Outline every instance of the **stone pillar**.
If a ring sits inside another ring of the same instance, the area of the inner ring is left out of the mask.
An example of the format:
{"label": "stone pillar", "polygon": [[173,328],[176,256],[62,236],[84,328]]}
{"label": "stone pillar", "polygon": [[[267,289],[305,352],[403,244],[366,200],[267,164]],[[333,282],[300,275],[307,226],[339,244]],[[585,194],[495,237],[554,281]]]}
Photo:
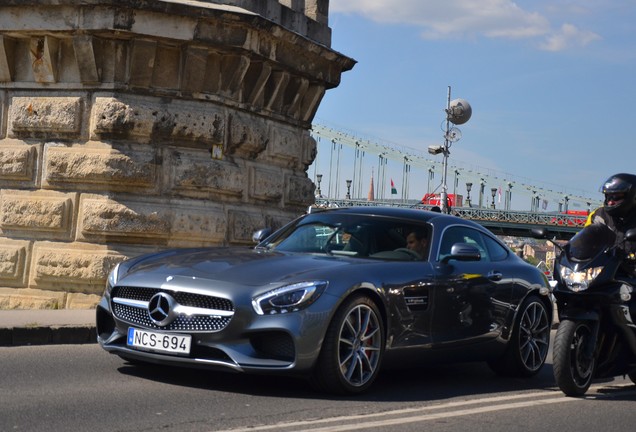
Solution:
{"label": "stone pillar", "polygon": [[314,186],[305,171],[315,157],[316,145],[308,130],[325,91],[339,85],[341,73],[350,70],[356,62],[330,49],[330,34],[326,17],[328,0],[285,1],[265,0],[206,1],[80,0],[1,0],[0,5],[0,308],[81,308],[94,306],[103,290],[108,270],[121,259],[161,248],[218,245],[250,245],[252,231],[266,226],[277,227],[302,213],[314,200]]}

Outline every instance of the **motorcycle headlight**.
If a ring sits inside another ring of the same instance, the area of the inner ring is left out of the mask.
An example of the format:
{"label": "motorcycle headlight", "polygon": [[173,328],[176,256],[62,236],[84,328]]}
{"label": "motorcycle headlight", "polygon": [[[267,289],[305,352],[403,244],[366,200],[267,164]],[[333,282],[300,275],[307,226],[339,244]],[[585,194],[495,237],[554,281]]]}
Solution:
{"label": "motorcycle headlight", "polygon": [[280,287],[253,298],[252,305],[257,314],[261,315],[294,312],[305,308],[317,300],[327,287],[328,282],[324,281],[308,281]]}
{"label": "motorcycle headlight", "polygon": [[575,272],[570,269],[565,267],[560,267],[560,276],[570,290],[576,292],[587,290],[590,284],[603,269],[603,267],[596,267],[588,269],[584,271]]}

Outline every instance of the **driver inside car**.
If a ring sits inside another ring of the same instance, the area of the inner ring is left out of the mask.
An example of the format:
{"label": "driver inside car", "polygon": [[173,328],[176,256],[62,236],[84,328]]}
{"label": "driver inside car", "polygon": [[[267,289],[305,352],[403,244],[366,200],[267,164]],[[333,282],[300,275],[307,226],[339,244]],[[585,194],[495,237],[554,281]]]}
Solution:
{"label": "driver inside car", "polygon": [[421,259],[426,259],[428,255],[428,238],[426,232],[417,230],[408,234],[406,239],[407,243],[406,247],[417,254]]}

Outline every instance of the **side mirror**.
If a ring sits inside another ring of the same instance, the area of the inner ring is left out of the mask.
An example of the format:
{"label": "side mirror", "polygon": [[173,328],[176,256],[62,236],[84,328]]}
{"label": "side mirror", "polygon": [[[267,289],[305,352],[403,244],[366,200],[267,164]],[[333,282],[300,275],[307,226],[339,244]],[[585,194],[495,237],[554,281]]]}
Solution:
{"label": "side mirror", "polygon": [[265,228],[263,229],[257,230],[257,231],[253,233],[252,239],[254,243],[258,244],[266,238],[272,233],[272,229],[270,228]]}
{"label": "side mirror", "polygon": [[547,229],[543,228],[532,228],[531,230],[531,234],[533,238],[540,239],[547,239],[549,234]]}
{"label": "side mirror", "polygon": [[467,261],[479,261],[481,258],[481,254],[478,248],[470,244],[466,243],[455,243],[451,248],[451,253],[447,256],[442,259],[442,263],[447,264],[450,260]]}

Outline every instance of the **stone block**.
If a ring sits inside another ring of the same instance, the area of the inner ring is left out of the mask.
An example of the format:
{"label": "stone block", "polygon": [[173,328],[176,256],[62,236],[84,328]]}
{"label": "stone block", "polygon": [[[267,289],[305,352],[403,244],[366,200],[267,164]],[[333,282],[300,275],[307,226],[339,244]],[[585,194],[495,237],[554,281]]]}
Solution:
{"label": "stone block", "polygon": [[268,129],[267,122],[259,118],[254,116],[236,112],[231,117],[229,124],[229,130],[227,146],[225,153],[228,155],[233,155],[247,159],[254,159],[267,148],[268,142]]}
{"label": "stone block", "polygon": [[254,245],[252,237],[255,231],[265,228],[270,228],[274,230],[280,228],[301,214],[297,212],[271,211],[264,212],[261,208],[253,207],[248,209],[230,209],[228,215],[230,234],[230,243],[236,244]]}
{"label": "stone block", "polygon": [[285,176],[279,171],[257,167],[251,167],[250,190],[250,198],[259,201],[267,201],[269,202],[280,201],[285,190]]}
{"label": "stone block", "polygon": [[0,142],[0,184],[21,182],[33,186],[35,181],[37,170],[37,158],[39,145],[28,144],[22,141],[8,139]]}
{"label": "stone block", "polygon": [[261,211],[255,209],[251,211],[231,210],[229,212],[230,230],[230,241],[235,244],[254,244],[252,236],[256,230],[268,227],[268,222],[265,214]]}
{"label": "stone block", "polygon": [[42,185],[46,188],[53,188],[119,191],[128,191],[133,190],[156,194],[158,182],[157,163],[157,156],[154,149],[140,146],[119,146],[115,148],[104,145],[100,146],[80,145],[67,146],[61,145],[46,145],[44,155],[44,175]]}
{"label": "stone block", "polygon": [[78,137],[81,131],[82,115],[82,98],[78,97],[13,97],[9,108],[8,123],[9,136],[14,137]]}
{"label": "stone block", "polygon": [[0,288],[0,310],[27,309],[59,309],[64,308],[66,293],[62,292],[45,291],[36,289],[22,289]]}
{"label": "stone block", "polygon": [[31,246],[31,242],[27,240],[14,240],[0,236],[0,286],[25,287],[28,277],[28,259],[30,256]]}
{"label": "stone block", "polygon": [[25,236],[33,238],[41,238],[45,236],[56,239],[70,239],[74,223],[73,218],[75,202],[75,194],[68,194],[57,192],[8,190],[0,190],[0,232],[5,234],[18,232]]}
{"label": "stone block", "polygon": [[314,185],[312,181],[305,176],[290,176],[288,182],[289,186],[288,190],[288,194],[286,198],[286,204],[293,204],[307,207],[315,202],[312,196],[314,192]]}
{"label": "stone block", "polygon": [[304,172],[312,164],[316,157],[317,153],[317,144],[315,139],[307,131],[303,131],[301,135],[301,162],[304,167]]}
{"label": "stone block", "polygon": [[168,204],[158,200],[117,201],[99,196],[88,196],[81,199],[78,232],[78,239],[84,241],[117,241],[123,243],[147,243],[167,245],[178,245],[188,241],[191,245],[221,244],[224,240],[227,227],[226,215],[220,206],[204,202],[171,200]]}
{"label": "stone block", "polygon": [[148,139],[169,141],[180,140],[187,140],[193,142],[223,144],[225,133],[225,114],[223,110],[215,105],[202,103],[165,103],[157,99],[97,97],[93,107],[91,137],[96,140],[109,137],[118,138],[127,138],[148,141]]}
{"label": "stone block", "polygon": [[47,242],[39,242],[34,245],[30,286],[45,290],[75,292],[98,295],[102,294],[108,274],[115,264],[125,258],[119,253],[109,251],[107,247],[87,244],[63,244]]}
{"label": "stone block", "polygon": [[166,166],[170,169],[171,186],[173,193],[183,196],[214,199],[220,199],[228,198],[241,199],[247,184],[247,174],[244,169],[235,163],[221,160],[214,160],[208,151],[179,149],[173,148],[170,153]]}
{"label": "stone block", "polygon": [[270,160],[284,167],[292,169],[299,169],[303,168],[300,163],[302,151],[302,134],[297,129],[281,125],[278,127],[271,127],[270,132],[271,138],[268,145],[268,155]]}
{"label": "stone block", "polygon": [[[94,309],[97,305],[101,299],[101,295],[93,294],[73,293],[69,293],[66,297],[64,308],[67,309],[77,309],[81,310],[90,309]],[[107,270],[110,272],[110,269]]]}

